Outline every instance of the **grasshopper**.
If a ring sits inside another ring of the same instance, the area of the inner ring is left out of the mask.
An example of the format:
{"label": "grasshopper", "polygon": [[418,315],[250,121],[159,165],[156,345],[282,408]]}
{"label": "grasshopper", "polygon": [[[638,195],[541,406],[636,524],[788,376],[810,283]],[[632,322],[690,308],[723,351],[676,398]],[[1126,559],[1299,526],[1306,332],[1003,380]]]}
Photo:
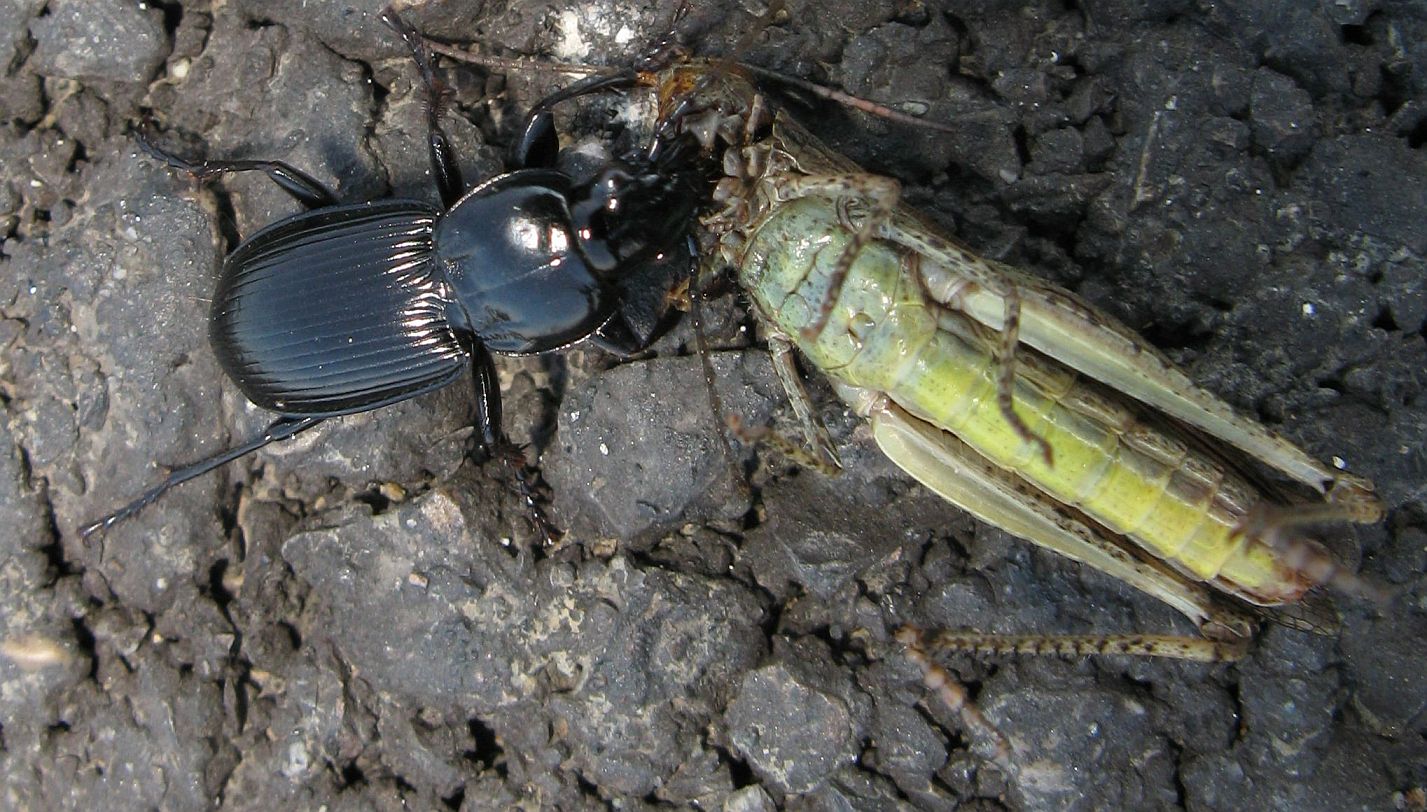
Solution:
{"label": "grasshopper", "polygon": [[[714,208],[702,219],[706,268],[730,267],[764,325],[782,378],[794,402],[805,399],[790,360],[794,348],[832,382],[840,397],[868,422],[879,449],[922,484],[979,519],[1120,579],[1184,613],[1211,639],[1247,637],[1251,618],[1216,595],[1257,607],[1291,606],[1317,585],[1364,590],[1317,542],[1296,531],[1303,523],[1330,520],[1377,523],[1384,512],[1370,481],[1326,466],[1200,387],[1144,339],[1068,291],[976,255],[900,202],[897,181],[871,174],[824,145],[788,115],[771,109],[740,70],[688,62],[657,78],[663,116],[677,109],[708,150],[723,150]],[[1323,501],[1287,511],[1202,443],[1199,435],[1234,449],[1320,494]],[[1211,660],[1226,655],[1215,646],[1180,648],[1167,643],[1143,653]]]}
{"label": "grasshopper", "polygon": [[[977,518],[1124,581],[1181,612],[1201,629],[1203,638],[1160,636],[1028,637],[926,635],[907,625],[892,635],[932,695],[954,712],[1007,775],[1018,771],[1009,740],[975,706],[968,691],[928,654],[931,649],[1071,654],[1114,653],[1215,661],[1241,656],[1263,606],[1292,624],[1307,592],[1321,585],[1366,592],[1300,525],[1320,521],[1378,522],[1384,513],[1369,481],[1326,466],[1200,387],[1144,339],[1074,295],[1007,266],[976,256],[901,202],[898,182],[868,173],[820,142],[787,114],[770,108],[751,80],[762,72],[726,61],[689,61],[638,75],[658,98],[654,130],[666,138],[674,128],[698,139],[713,168],[713,202],[698,223],[704,279],[729,269],[763,327],[778,371],[799,418],[814,414],[792,359],[798,352],[868,424],[874,441],[891,460],[923,484]],[[1236,456],[1317,492],[1319,501],[1290,508],[1227,460]],[[535,65],[490,60],[487,67],[517,69]],[[465,53],[438,47],[439,52],[464,60]],[[830,443],[816,438],[814,447],[830,453]]]}

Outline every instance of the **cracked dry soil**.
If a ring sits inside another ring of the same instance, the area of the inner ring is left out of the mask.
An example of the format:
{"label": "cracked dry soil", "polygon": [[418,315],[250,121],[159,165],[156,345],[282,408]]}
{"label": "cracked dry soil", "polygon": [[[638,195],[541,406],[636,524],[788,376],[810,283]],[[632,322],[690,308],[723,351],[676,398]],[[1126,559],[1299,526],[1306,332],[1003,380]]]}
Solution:
{"label": "cracked dry soil", "polygon": [[[177,148],[195,155],[284,158],[354,198],[432,196],[413,68],[376,15],[382,2],[0,0],[0,401],[0,784],[4,808],[152,809],[642,807],[1355,809],[1420,808],[1427,772],[1423,369],[1427,367],[1427,8],[1406,0],[1068,0],[791,4],[791,18],[763,33],[745,59],[951,122],[955,135],[917,130],[785,94],[778,101],[868,168],[903,180],[908,199],[978,249],[1073,288],[1152,338],[1235,406],[1375,480],[1392,513],[1380,527],[1325,529],[1331,547],[1401,595],[1385,612],[1339,597],[1340,633],[1320,636],[1269,626],[1243,662],[1211,666],[1128,660],[952,660],[988,717],[1016,743],[1020,773],[1000,775],[900,657],[870,658],[900,621],[998,632],[1191,631],[1157,602],[958,515],[883,460],[823,389],[817,392],[849,470],[839,478],[751,463],[753,491],[742,492],[721,461],[687,325],[659,343],[655,359],[621,365],[580,347],[552,359],[501,359],[509,432],[538,451],[569,546],[543,556],[507,481],[462,462],[471,402],[465,386],[338,422],[178,489],[133,521],[84,543],[75,528],[133,496],[160,472],[248,435],[265,423],[220,376],[206,341],[206,306],[223,251],[295,205],[263,178],[234,177],[204,189],[137,155],[125,126],[151,109]],[[421,30],[453,42],[486,41],[503,53],[626,64],[671,27],[674,3],[462,2],[431,2],[408,13]],[[469,180],[493,175],[519,113],[561,78],[447,68],[459,102],[448,122]],[[749,421],[787,421],[786,408],[735,296],[707,308],[724,402]],[[697,52],[726,53],[752,23],[739,3],[708,2],[684,25]],[[613,102],[596,100],[561,120],[567,132],[600,133]]]}

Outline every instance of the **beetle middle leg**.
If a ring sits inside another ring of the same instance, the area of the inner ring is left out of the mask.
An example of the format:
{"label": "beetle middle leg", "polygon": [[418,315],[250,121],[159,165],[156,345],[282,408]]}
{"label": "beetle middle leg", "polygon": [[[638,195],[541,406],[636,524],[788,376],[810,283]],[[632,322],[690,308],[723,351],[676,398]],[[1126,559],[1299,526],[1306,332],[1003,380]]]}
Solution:
{"label": "beetle middle leg", "polygon": [[379,15],[382,22],[397,32],[408,47],[417,66],[425,94],[424,106],[428,129],[428,149],[434,177],[444,208],[450,209],[463,195],[465,188],[459,165],[449,139],[440,123],[440,118],[452,91],[435,72],[430,53],[423,37],[407,22],[397,14],[394,7],[389,6]]}

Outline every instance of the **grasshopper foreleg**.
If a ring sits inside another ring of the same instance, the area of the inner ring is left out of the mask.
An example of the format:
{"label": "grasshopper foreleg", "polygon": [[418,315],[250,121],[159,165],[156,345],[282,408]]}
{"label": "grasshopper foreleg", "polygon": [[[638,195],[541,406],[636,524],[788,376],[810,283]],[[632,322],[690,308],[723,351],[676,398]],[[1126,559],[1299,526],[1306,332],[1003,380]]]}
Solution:
{"label": "grasshopper foreleg", "polygon": [[826,428],[817,416],[811,399],[794,364],[792,344],[782,336],[771,336],[768,343],[774,370],[785,390],[791,407],[803,432],[807,446],[811,449],[816,462],[815,467],[824,472],[837,472],[841,470],[841,463]]}
{"label": "grasshopper foreleg", "polygon": [[739,440],[746,444],[770,447],[794,463],[830,476],[841,473],[842,465],[826,428],[818,417],[793,360],[793,347],[787,339],[779,334],[768,338],[770,356],[775,372],[781,383],[804,436],[804,442],[801,446],[769,428],[745,426],[734,414],[727,418],[728,426]]}

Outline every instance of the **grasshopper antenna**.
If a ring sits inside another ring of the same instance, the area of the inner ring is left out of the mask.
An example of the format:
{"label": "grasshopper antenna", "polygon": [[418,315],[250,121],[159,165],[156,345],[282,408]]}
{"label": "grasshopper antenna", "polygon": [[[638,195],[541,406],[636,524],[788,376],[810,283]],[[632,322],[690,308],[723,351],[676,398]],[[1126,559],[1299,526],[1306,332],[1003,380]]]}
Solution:
{"label": "grasshopper antenna", "polygon": [[911,126],[926,128],[945,133],[956,134],[957,130],[949,125],[915,116],[895,109],[884,104],[873,101],[803,79],[761,67],[744,64],[743,68],[753,75],[805,91],[815,96],[888,120]]}
{"label": "grasshopper antenna", "polygon": [[624,72],[618,68],[577,63],[552,62],[528,57],[502,57],[485,54],[478,54],[469,50],[433,41],[427,39],[427,45],[432,52],[458,61],[499,72],[533,72],[556,73],[579,76],[615,75]]}

